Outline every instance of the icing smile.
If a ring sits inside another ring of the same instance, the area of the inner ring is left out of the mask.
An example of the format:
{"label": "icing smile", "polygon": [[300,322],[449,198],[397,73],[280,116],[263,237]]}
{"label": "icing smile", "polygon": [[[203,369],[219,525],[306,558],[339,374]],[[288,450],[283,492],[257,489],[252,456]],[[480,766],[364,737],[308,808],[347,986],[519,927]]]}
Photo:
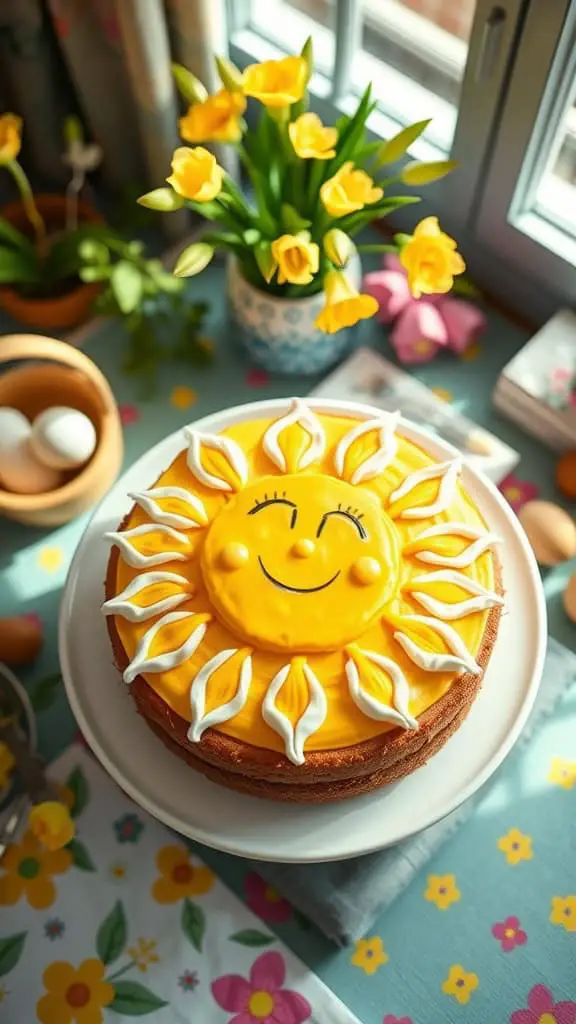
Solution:
{"label": "icing smile", "polygon": [[313,587],[303,588],[291,586],[275,578],[266,568],[260,556],[258,556],[258,561],[261,569],[265,577],[276,586],[291,593],[301,593],[299,594],[315,593],[323,590],[330,586],[340,575],[341,570],[338,570],[333,576],[323,583]]}

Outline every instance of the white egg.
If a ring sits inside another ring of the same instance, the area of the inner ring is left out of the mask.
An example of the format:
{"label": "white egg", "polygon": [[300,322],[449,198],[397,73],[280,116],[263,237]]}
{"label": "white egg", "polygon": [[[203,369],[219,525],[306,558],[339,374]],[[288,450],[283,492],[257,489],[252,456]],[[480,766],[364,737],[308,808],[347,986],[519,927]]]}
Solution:
{"label": "white egg", "polygon": [[47,466],[55,469],[66,470],[80,467],[91,457],[96,447],[97,440],[95,427],[92,422],[84,413],[70,407],[53,407],[43,411],[32,423],[31,446],[35,456]]}
{"label": "white egg", "polygon": [[31,425],[27,418],[19,410],[5,406],[0,408],[0,453],[5,450],[9,450],[14,444],[20,440],[29,436],[31,431]]}
{"label": "white egg", "polygon": [[30,438],[25,436],[15,439],[10,447],[6,444],[0,445],[0,483],[8,490],[21,494],[40,494],[54,490],[62,484],[62,474],[58,471],[43,464],[37,460],[30,448]]}

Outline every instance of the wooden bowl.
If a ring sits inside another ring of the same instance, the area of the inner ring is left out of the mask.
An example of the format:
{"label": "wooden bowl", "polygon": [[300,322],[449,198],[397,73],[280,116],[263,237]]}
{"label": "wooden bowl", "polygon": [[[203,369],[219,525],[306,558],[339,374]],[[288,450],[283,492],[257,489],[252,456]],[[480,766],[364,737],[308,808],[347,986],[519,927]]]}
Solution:
{"label": "wooden bowl", "polygon": [[119,473],[123,456],[123,437],[119,413],[109,385],[102,373],[84,353],[64,342],[45,337],[23,334],[0,337],[0,364],[26,360],[24,364],[8,370],[0,376],[0,406],[9,406],[20,410],[31,420],[43,410],[56,405],[70,406],[84,412],[92,421],[97,431],[97,444],[94,454],[84,467],[66,474],[62,485],[52,491],[39,494],[20,494],[0,488],[0,514],[32,526],[54,526],[62,524],[83,513],[96,503],[109,488]]}

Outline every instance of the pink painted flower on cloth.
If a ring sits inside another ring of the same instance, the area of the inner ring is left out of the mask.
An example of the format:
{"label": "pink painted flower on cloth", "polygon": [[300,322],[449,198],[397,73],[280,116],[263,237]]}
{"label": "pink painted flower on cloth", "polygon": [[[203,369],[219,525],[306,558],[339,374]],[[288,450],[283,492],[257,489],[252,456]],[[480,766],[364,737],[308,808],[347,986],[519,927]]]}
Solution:
{"label": "pink painted flower on cloth", "polygon": [[390,335],[390,341],[396,351],[399,359],[404,363],[409,363],[413,364],[427,362],[434,358],[440,348],[446,345],[447,339],[447,331],[438,311],[437,307],[425,301],[412,301],[397,318]]}
{"label": "pink painted flower on cloth", "polygon": [[405,1017],[399,1018],[392,1014],[388,1014],[384,1016],[382,1024],[413,1024],[411,1018]]}
{"label": "pink painted flower on cloth", "polygon": [[285,964],[282,956],[277,952],[267,952],[258,957],[252,966],[248,980],[239,975],[225,975],[212,982],[211,991],[216,1002],[222,1009],[235,1014],[227,1024],[302,1024],[310,1018],[312,1011],[310,1004],[304,997],[292,990],[282,988],[285,978]]}
{"label": "pink painted flower on cloth", "polygon": [[566,1001],[555,1003],[552,994],[548,988],[540,984],[533,987],[528,995],[528,1007],[514,1011],[510,1018],[510,1024],[560,1024],[576,1024],[576,1002]]}
{"label": "pink painted flower on cloth", "polygon": [[274,923],[281,923],[286,921],[291,917],[292,911],[291,904],[269,885],[255,872],[249,872],[244,879],[244,888],[246,903],[260,919]]}
{"label": "pink painted flower on cloth", "polygon": [[537,498],[539,494],[539,489],[538,485],[529,481],[524,481],[517,478],[514,474],[510,474],[500,482],[499,489],[514,510],[518,512],[522,506],[529,501]]}
{"label": "pink painted flower on cloth", "polygon": [[140,417],[139,410],[134,404],[125,403],[118,406],[121,423],[126,426],[134,423],[138,421]]}
{"label": "pink painted flower on cloth", "polygon": [[525,945],[527,941],[527,933],[521,929],[519,919],[514,916],[509,916],[503,921],[495,923],[491,930],[494,937],[499,941],[504,952],[510,952],[517,946]]}

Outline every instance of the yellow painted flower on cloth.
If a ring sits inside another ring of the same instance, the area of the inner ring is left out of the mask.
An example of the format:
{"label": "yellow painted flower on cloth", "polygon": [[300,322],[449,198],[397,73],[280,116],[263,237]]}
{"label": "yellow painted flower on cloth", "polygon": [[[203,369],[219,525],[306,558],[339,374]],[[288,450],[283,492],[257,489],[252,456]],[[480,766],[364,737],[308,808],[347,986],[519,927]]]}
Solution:
{"label": "yellow painted flower on cloth", "polygon": [[203,147],[179,147],[174,152],[172,160],[172,175],[166,179],[175,191],[184,198],[200,203],[213,200],[222,190],[223,170],[217,162],[215,156]]}
{"label": "yellow painted flower on cloth", "polygon": [[47,850],[54,851],[66,846],[75,835],[75,826],[67,807],[56,801],[47,801],[34,806],[30,811],[28,821],[30,831]]}
{"label": "yellow painted flower on cloth", "polygon": [[186,897],[203,895],[210,891],[214,884],[215,877],[212,871],[206,867],[197,867],[192,864],[189,851],[184,847],[173,845],[169,845],[160,849],[156,858],[156,864],[161,876],[155,880],[152,887],[152,896],[158,903],[165,904],[174,903]]}
{"label": "yellow painted flower on cloth", "polygon": [[452,289],[454,276],[463,273],[465,269],[464,260],[456,250],[456,242],[448,235],[441,231],[437,217],[426,217],[417,225],[411,238],[402,248],[400,254],[400,261],[407,273],[409,287],[414,298],[419,298],[424,294],[444,294]]}
{"label": "yellow painted flower on cloth", "polygon": [[350,960],[351,964],[363,970],[366,974],[371,975],[375,973],[380,967],[388,962],[389,958],[383,947],[382,939],[378,936],[365,939],[360,939],[355,944],[355,950]]}
{"label": "yellow painted flower on cloth", "polygon": [[311,241],[309,232],[303,231],[294,235],[284,234],[272,242],[271,248],[272,254],[278,266],[278,283],[309,284],[319,267],[319,246]]}
{"label": "yellow painted flower on cloth", "polygon": [[551,902],[550,923],[564,927],[567,932],[576,932],[576,895],[572,894],[564,897],[560,896],[553,896]]}
{"label": "yellow painted flower on cloth", "polygon": [[246,68],[244,74],[244,95],[257,99],[266,106],[272,108],[285,108],[302,99],[305,90],[307,78],[307,62],[302,56],[293,56],[277,60],[273,60],[251,65]]}
{"label": "yellow painted flower on cloth", "polygon": [[288,125],[289,136],[296,154],[303,159],[315,159],[324,160],[333,158],[336,153],[335,146],[338,139],[338,132],[336,128],[324,126],[320,118],[314,113],[304,113],[293,122]]}
{"label": "yellow painted flower on cloth", "polygon": [[37,1002],[37,1019],[43,1024],[98,1024],[104,1020],[103,1009],[114,1000],[115,992],[113,985],[104,979],[105,967],[101,960],[94,958],[84,960],[76,969],[71,963],[64,961],[56,961],[49,965],[43,973],[43,982],[47,992]]}
{"label": "yellow painted flower on cloth", "polygon": [[516,865],[522,861],[532,859],[533,855],[531,837],[523,834],[516,828],[511,828],[507,834],[499,839],[497,844],[499,849],[505,853],[507,862],[512,865]]}
{"label": "yellow painted flower on cloth", "polygon": [[16,115],[11,113],[6,113],[0,116],[0,165],[9,163],[18,157],[21,147],[22,119]]}
{"label": "yellow painted flower on cloth", "polygon": [[27,831],[19,844],[10,844],[1,863],[0,886],[0,906],[10,906],[15,904],[24,896],[31,907],[37,910],[46,909],[54,902],[56,895],[56,888],[51,876],[66,872],[72,864],[72,854],[67,848],[50,851],[45,849],[31,832]]}
{"label": "yellow painted flower on cloth", "polygon": [[129,956],[134,960],[137,967],[141,972],[146,973],[149,966],[153,963],[159,963],[160,959],[156,951],[156,942],[152,940],[148,941],[138,938],[135,946],[129,947],[127,951]]}
{"label": "yellow painted flower on cloth", "polygon": [[428,878],[428,886],[424,894],[425,899],[435,904],[442,911],[448,909],[451,904],[460,900],[461,894],[456,885],[454,874],[441,876],[431,875]]}
{"label": "yellow painted flower on cloth", "polygon": [[0,792],[6,787],[10,779],[15,764],[15,760],[14,756],[6,743],[0,741]]}
{"label": "yellow painted flower on cloth", "polygon": [[355,168],[352,161],[346,161],[333,177],[324,182],[320,190],[320,195],[323,205],[332,217],[342,217],[348,214],[362,209],[367,205],[375,203],[383,197],[383,189],[375,185],[373,179],[363,170]]}
{"label": "yellow painted flower on cloth", "polygon": [[192,104],[186,115],[179,120],[179,131],[182,138],[191,143],[197,143],[206,141],[229,142],[238,142],[243,132],[240,119],[246,108],[246,100],[242,93],[237,91],[231,92],[222,88],[220,91],[209,97],[203,102]]}
{"label": "yellow painted flower on cloth", "polygon": [[461,965],[451,965],[448,976],[442,984],[442,990],[445,994],[453,996],[460,1005],[464,1005],[468,1003],[472,992],[478,987],[479,981],[478,976],[474,973],[465,971]]}
{"label": "yellow painted flower on cloth", "polygon": [[547,780],[570,791],[576,784],[576,761],[571,762],[559,757],[554,757],[552,760]]}
{"label": "yellow painted flower on cloth", "polygon": [[342,271],[331,271],[324,277],[324,289],[326,300],[326,304],[317,317],[314,326],[325,333],[332,334],[343,328],[355,325],[359,320],[369,318],[378,311],[378,301],[370,295],[358,293]]}

